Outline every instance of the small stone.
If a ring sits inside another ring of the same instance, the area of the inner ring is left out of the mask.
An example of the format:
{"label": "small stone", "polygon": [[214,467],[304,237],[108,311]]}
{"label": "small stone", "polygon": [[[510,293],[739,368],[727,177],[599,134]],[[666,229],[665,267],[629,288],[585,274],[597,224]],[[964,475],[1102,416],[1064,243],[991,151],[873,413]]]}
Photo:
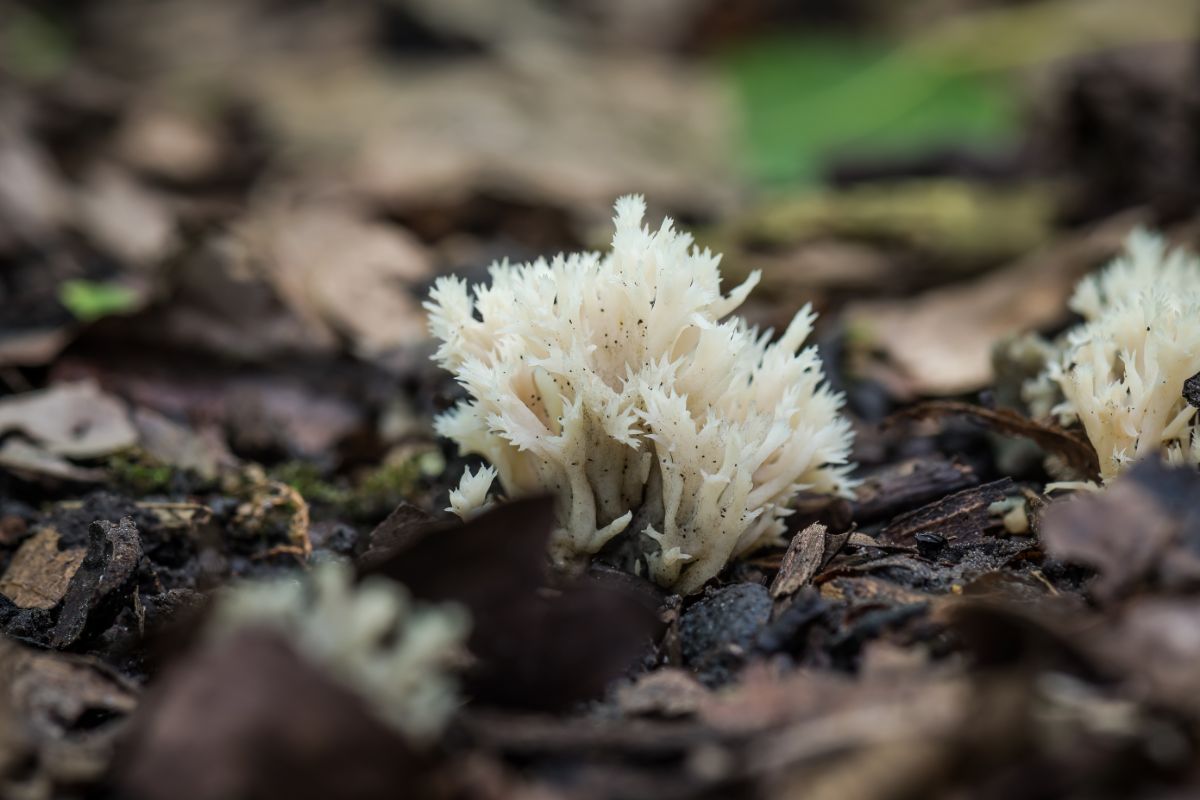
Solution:
{"label": "small stone", "polygon": [[1185,381],[1183,387],[1183,396],[1188,404],[1196,408],[1200,408],[1200,372]]}
{"label": "small stone", "polygon": [[704,684],[715,685],[725,682],[751,649],[757,637],[769,620],[773,603],[767,588],[755,583],[740,583],[720,589],[687,609],[680,619],[681,651],[685,664],[695,670]]}
{"label": "small stone", "polygon": [[948,543],[946,538],[940,534],[934,532],[922,531],[915,534],[914,538],[919,555],[924,558],[929,559],[937,558],[937,556]]}

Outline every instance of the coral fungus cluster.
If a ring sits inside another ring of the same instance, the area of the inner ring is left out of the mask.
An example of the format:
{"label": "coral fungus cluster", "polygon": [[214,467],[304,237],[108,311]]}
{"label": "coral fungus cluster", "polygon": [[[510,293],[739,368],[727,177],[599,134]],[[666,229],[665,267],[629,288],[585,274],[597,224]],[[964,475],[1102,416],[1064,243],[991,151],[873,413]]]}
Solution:
{"label": "coral fungus cluster", "polygon": [[1125,253],[1098,273],[1081,281],[1069,304],[1084,320],[1066,334],[1064,343],[1040,378],[1025,388],[1034,411],[1055,413],[1064,424],[1079,422],[1098,455],[1102,477],[1108,481],[1131,462],[1152,452],[1163,452],[1169,462],[1200,464],[1200,427],[1196,408],[1184,398],[1184,384],[1200,371],[1200,258],[1180,249],[1169,251],[1160,236],[1138,229],[1127,239]]}
{"label": "coral fungus cluster", "polygon": [[778,539],[784,530],[789,501],[800,491],[846,495],[852,490],[847,461],[852,438],[849,423],[838,413],[844,400],[826,385],[816,347],[802,347],[816,317],[807,306],[777,340],[731,315],[757,283],[758,273],[727,293],[721,291],[718,255],[696,248],[690,235],[675,230],[669,218],[655,231],[641,225],[645,206],[640,196],[616,201],[615,233],[609,253],[575,253],[522,265],[494,264],[489,285],[472,286],[453,276],[438,281],[427,304],[432,334],[441,343],[435,357],[471,395],[438,419],[437,430],[467,452],[483,455],[494,469],[469,475],[452,502],[462,515],[484,499],[493,475],[510,496],[551,490],[559,499],[560,527],[552,546],[558,562],[581,561],[623,533],[640,554],[639,562],[659,584],[684,592],[696,591],[731,558]]}
{"label": "coral fungus cluster", "polygon": [[427,743],[439,734],[460,702],[453,668],[464,660],[469,622],[465,611],[454,604],[414,606],[403,586],[378,575],[355,584],[352,566],[337,561],[318,564],[311,573],[295,578],[240,583],[219,591],[206,629],[208,637],[219,638],[247,627],[265,627],[283,636],[302,655],[363,698],[377,714],[415,744]]}

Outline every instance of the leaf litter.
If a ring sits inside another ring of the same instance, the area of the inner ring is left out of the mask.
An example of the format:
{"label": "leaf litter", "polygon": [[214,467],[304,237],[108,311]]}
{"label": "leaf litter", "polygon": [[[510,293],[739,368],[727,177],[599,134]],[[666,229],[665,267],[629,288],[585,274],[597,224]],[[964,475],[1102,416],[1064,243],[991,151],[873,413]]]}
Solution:
{"label": "leaf litter", "polygon": [[[1028,182],[1035,164],[1010,154],[835,159],[831,184],[794,201],[739,206],[725,95],[689,55],[598,45],[624,23],[691,53],[715,34],[702,3],[676,2],[677,26],[630,24],[632,10],[550,12],[522,4],[521,26],[422,3],[355,3],[336,18],[322,9],[122,1],[79,16],[86,32],[42,66],[38,87],[5,78],[0,148],[0,790],[4,796],[548,798],[855,797],[1186,797],[1196,792],[1200,550],[1196,473],[1147,461],[1098,494],[1043,495],[1047,454],[1093,477],[1096,457],[1075,432],[965,395],[993,381],[991,346],[1017,329],[1059,330],[1070,285],[1110,254],[1126,228],[1154,213],[1194,239],[1187,164],[1152,156],[1160,124],[1173,154],[1195,133],[1195,94],[1172,55],[1143,70],[1131,59],[1066,58],[1043,98],[1053,113],[1031,131],[1033,161],[1068,166],[1067,199]],[[433,439],[428,420],[462,394],[429,366],[420,301],[434,277],[491,260],[594,246],[598,209],[627,190],[644,190],[730,255],[734,272],[764,267],[766,294],[750,312],[755,323],[776,324],[812,299],[830,324],[817,335],[856,422],[862,483],[853,502],[804,498],[781,544],[731,566],[700,595],[683,600],[602,562],[571,576],[550,570],[543,553],[555,522],[548,498],[520,500],[463,523],[440,511],[463,470],[479,466]],[[435,747],[420,751],[375,718],[369,705],[268,628],[213,643],[199,635],[212,593],[237,580],[293,579],[327,558],[350,559],[363,583],[382,576],[403,582],[416,601],[457,601],[473,616],[459,710]],[[396,45],[378,41],[381,18],[390,36],[428,48],[428,56],[398,68]],[[1032,442],[1032,458],[1005,459],[997,437]],[[739,25],[774,25],[761,8]],[[1078,139],[1080,118],[1094,121],[1094,137]],[[1196,377],[1179,389],[1196,406]],[[104,69],[62,69],[63,58]]]}

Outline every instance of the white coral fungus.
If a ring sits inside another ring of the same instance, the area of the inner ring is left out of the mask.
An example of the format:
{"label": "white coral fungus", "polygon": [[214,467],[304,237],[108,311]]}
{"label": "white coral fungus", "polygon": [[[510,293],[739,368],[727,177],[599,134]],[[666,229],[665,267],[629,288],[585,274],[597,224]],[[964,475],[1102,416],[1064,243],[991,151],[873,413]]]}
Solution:
{"label": "white coral fungus", "polygon": [[352,567],[340,562],[324,562],[307,575],[289,579],[243,582],[220,591],[205,632],[211,638],[219,638],[246,627],[266,627],[282,634],[300,654],[368,702],[371,709],[415,744],[425,744],[439,735],[460,702],[452,668],[465,658],[465,641],[469,626],[466,611],[451,603],[414,607],[402,585],[381,576],[370,577],[355,586]]}
{"label": "white coral fungus", "polygon": [[490,466],[479,467],[476,473],[472,474],[469,468],[465,470],[458,488],[449,493],[450,506],[445,510],[452,511],[465,520],[485,510],[490,504],[487,498],[488,492],[497,475],[496,470]]}
{"label": "white coral fungus", "polygon": [[1183,397],[1183,383],[1200,371],[1200,259],[1180,249],[1168,251],[1161,237],[1139,229],[1128,238],[1124,254],[1098,273],[1081,281],[1069,304],[1085,321],[1068,332],[1062,355],[1051,363],[1042,378],[1026,390],[1036,392],[1048,384],[1057,385],[1065,399],[1053,409],[1063,423],[1080,422],[1099,457],[1102,477],[1107,482],[1131,462],[1154,451],[1163,452],[1170,463],[1200,464],[1200,429],[1196,410]]}
{"label": "white coral fungus", "polygon": [[[696,591],[733,557],[780,538],[790,499],[799,491],[849,495],[851,427],[839,413],[844,398],[826,385],[816,347],[802,348],[816,315],[806,306],[776,342],[738,318],[723,319],[740,305],[760,278],[757,272],[727,294],[720,292],[719,256],[693,246],[691,235],[676,231],[668,218],[656,232],[642,226],[644,200],[632,195],[617,201],[611,253],[574,253],[523,265],[493,264],[490,287],[448,277],[438,281],[427,304],[432,334],[441,342],[434,359],[454,374],[471,395],[437,420],[437,430],[466,452],[482,454],[495,468],[504,491],[512,496],[550,490],[558,496],[560,525],[553,542],[553,554],[560,563],[585,559],[627,528],[653,579],[684,593]],[[461,494],[480,496],[475,475]]]}

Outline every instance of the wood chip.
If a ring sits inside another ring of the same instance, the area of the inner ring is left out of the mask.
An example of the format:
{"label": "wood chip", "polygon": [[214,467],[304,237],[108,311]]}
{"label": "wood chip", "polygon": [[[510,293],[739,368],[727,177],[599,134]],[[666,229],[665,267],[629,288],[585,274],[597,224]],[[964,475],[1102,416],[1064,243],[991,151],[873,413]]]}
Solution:
{"label": "wood chip", "polygon": [[810,581],[820,568],[824,559],[826,526],[819,523],[813,523],[794,536],[784,556],[779,572],[770,587],[770,596],[775,599],[793,594]]}
{"label": "wood chip", "polygon": [[952,542],[965,543],[1000,530],[1002,526],[1000,520],[990,514],[989,506],[1004,499],[1016,490],[1011,479],[1006,478],[958,492],[914,511],[896,517],[879,533],[877,541],[884,544],[911,544],[919,531],[936,532]]}

